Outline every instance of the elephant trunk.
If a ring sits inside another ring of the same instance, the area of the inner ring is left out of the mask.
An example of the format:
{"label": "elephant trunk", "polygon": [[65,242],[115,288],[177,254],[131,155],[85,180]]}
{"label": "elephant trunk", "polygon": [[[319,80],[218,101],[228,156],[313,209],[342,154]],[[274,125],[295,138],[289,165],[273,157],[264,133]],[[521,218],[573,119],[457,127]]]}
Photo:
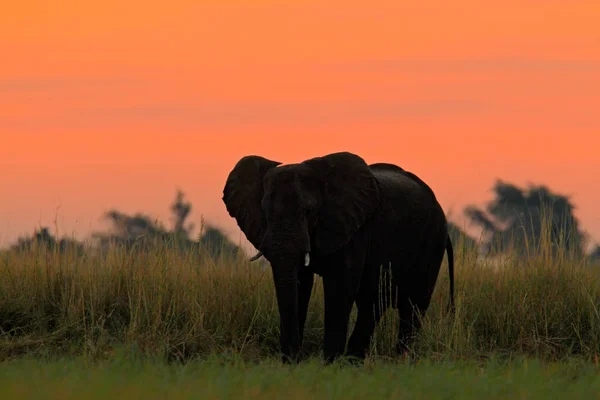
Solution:
{"label": "elephant trunk", "polygon": [[[284,361],[297,361],[301,343],[299,328],[298,299],[298,273],[301,268],[305,268],[310,262],[310,240],[304,220],[301,223],[291,224],[282,229],[268,231],[262,244],[261,249],[271,264],[277,299],[280,319],[280,337],[281,351],[284,357]],[[299,224],[301,229],[297,229]]]}
{"label": "elephant trunk", "polygon": [[280,341],[281,351],[285,361],[290,362],[297,361],[300,348],[299,322],[298,311],[298,269],[296,263],[290,264],[289,260],[283,264],[277,263],[272,268],[280,319]]}

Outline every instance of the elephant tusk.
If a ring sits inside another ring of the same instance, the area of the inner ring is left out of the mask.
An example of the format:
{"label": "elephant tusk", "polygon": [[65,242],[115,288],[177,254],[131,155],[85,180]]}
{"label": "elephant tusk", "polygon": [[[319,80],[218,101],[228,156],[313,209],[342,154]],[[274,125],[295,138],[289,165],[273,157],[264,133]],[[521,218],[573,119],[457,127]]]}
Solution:
{"label": "elephant tusk", "polygon": [[259,251],[256,255],[250,258],[249,261],[252,262],[257,260],[263,256],[263,255],[262,251]]}
{"label": "elephant tusk", "polygon": [[310,254],[307,252],[305,255],[305,266],[309,266],[310,262]]}

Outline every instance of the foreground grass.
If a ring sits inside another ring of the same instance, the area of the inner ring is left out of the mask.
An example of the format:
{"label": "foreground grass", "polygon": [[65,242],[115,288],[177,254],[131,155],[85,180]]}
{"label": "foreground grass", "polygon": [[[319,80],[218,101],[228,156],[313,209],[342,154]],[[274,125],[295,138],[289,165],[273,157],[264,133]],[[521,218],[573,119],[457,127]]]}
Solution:
{"label": "foreground grass", "polygon": [[488,399],[515,398],[596,398],[600,392],[600,378],[596,364],[575,361],[547,364],[525,359],[506,364],[493,360],[482,363],[469,362],[459,363],[433,363],[429,361],[415,363],[372,363],[359,367],[350,367],[340,364],[324,367],[319,360],[310,360],[297,366],[284,366],[276,361],[264,360],[259,363],[250,363],[237,359],[214,357],[204,361],[170,365],[156,361],[119,356],[108,361],[89,363],[83,358],[45,362],[27,358],[0,364],[0,391],[4,398],[19,399],[31,398],[58,399],[152,398],[171,399],[252,399],[256,398],[321,399],[409,398],[413,399],[484,398]]}
{"label": "foreground grass", "polygon": [[[248,263],[245,258],[212,258],[200,248],[182,252],[160,245],[149,250],[116,248],[107,252],[80,254],[73,251],[59,252],[35,247],[24,253],[4,253],[0,255],[0,360],[26,355],[81,355],[101,360],[116,346],[132,346],[142,354],[155,356],[164,361],[187,361],[216,354],[230,353],[254,361],[276,356],[279,348],[279,318],[270,269]],[[492,354],[510,358],[524,356],[550,361],[563,360],[575,356],[594,361],[600,351],[600,274],[597,268],[587,267],[565,255],[555,255],[542,251],[534,257],[513,260],[504,268],[497,270],[476,264],[476,250],[464,248],[459,242],[455,247],[457,312],[454,319],[445,312],[448,296],[447,262],[443,264],[432,302],[419,338],[411,349],[421,357],[433,360],[460,360],[485,358]],[[305,349],[308,356],[320,356],[323,333],[323,301],[321,280],[317,277],[306,324]],[[397,314],[390,309],[376,331],[370,355],[378,361],[396,358],[393,351],[397,328]]]}

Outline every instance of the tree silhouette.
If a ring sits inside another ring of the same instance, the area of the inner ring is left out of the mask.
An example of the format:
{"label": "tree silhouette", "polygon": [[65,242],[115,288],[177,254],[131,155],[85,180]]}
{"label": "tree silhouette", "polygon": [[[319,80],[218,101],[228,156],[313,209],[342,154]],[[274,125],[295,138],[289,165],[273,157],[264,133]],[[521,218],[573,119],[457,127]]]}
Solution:
{"label": "tree silhouette", "polygon": [[185,221],[188,217],[191,211],[192,207],[191,203],[185,201],[184,199],[185,195],[181,190],[177,190],[176,198],[170,209],[173,214],[173,223],[174,225],[173,232],[187,236],[189,236],[194,228],[194,224],[190,223],[186,228]]}
{"label": "tree silhouette", "polygon": [[552,246],[552,251],[556,252],[560,248],[570,251],[577,255],[583,255],[585,236],[579,229],[579,224],[573,213],[574,208],[568,197],[551,192],[545,185],[530,185],[525,190],[509,183],[497,180],[494,186],[495,198],[489,203],[484,211],[472,205],[465,208],[464,213],[472,222],[482,227],[484,232],[488,236],[487,245],[496,248],[500,253],[511,247],[522,255],[538,250],[542,241]]}
{"label": "tree silhouette", "polygon": [[100,232],[93,233],[93,237],[97,239],[101,247],[105,248],[110,245],[118,245],[130,248],[135,245],[143,249],[148,249],[158,244],[183,251],[187,251],[199,246],[203,247],[214,257],[227,254],[234,255],[242,250],[231,241],[217,227],[203,225],[197,241],[191,239],[191,233],[194,227],[193,223],[185,224],[192,209],[191,203],[185,200],[185,194],[178,189],[175,199],[170,208],[172,214],[171,219],[173,226],[171,230],[166,229],[161,223],[142,213],[131,215],[115,210],[108,211],[104,216],[111,224],[112,229],[108,233]]}
{"label": "tree silhouette", "polygon": [[242,250],[227,238],[223,232],[217,228],[212,226],[205,226],[199,240],[199,244],[209,252],[213,257],[217,257],[221,255],[236,254]]}
{"label": "tree silhouette", "polygon": [[30,237],[21,237],[17,239],[17,243],[11,246],[10,245],[10,250],[17,252],[28,252],[35,248],[61,252],[74,251],[81,254],[84,252],[84,248],[83,244],[74,239],[64,237],[58,240],[50,233],[48,227],[41,227],[40,230],[35,230],[33,235]]}
{"label": "tree silhouette", "polygon": [[478,242],[464,232],[455,224],[451,222],[448,222],[448,230],[450,238],[455,249],[460,243],[463,248],[470,249],[474,249],[478,247]]}
{"label": "tree silhouette", "polygon": [[596,263],[600,263],[600,245],[597,245],[592,251],[590,254],[590,258],[592,262]]}
{"label": "tree silhouette", "polygon": [[131,216],[116,210],[111,210],[105,213],[104,218],[111,222],[112,230],[108,233],[95,232],[91,235],[97,239],[102,247],[112,244],[116,244],[130,248],[136,243],[155,243],[160,240],[166,242],[169,237],[168,231],[162,227],[158,221],[154,221],[148,216],[141,213],[137,213]]}

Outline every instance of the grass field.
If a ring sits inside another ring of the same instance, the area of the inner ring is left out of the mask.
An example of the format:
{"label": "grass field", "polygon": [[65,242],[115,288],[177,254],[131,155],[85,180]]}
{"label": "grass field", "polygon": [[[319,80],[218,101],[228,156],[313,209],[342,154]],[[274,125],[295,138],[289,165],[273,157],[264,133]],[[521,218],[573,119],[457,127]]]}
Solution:
{"label": "grass field", "polygon": [[213,259],[200,248],[183,254],[161,245],[149,251],[116,249],[103,253],[78,254],[70,251],[63,253],[34,248],[24,253],[3,252],[0,256],[0,390],[13,398],[26,397],[39,391],[63,399],[82,391],[93,396],[168,394],[168,398],[199,397],[280,397],[303,398],[309,396],[362,398],[367,394],[386,397],[403,394],[413,398],[440,398],[478,396],[505,398],[574,394],[578,396],[598,390],[597,360],[600,349],[600,271],[564,254],[554,255],[540,250],[535,256],[514,260],[502,268],[489,268],[476,264],[476,252],[455,243],[457,313],[453,318],[444,311],[448,300],[448,274],[445,260],[434,296],[419,337],[412,347],[413,362],[399,360],[393,351],[398,315],[391,309],[377,328],[369,358],[363,367],[322,366],[319,361],[323,331],[322,285],[318,277],[311,300],[305,336],[305,351],[313,360],[292,368],[278,364],[278,317],[271,272],[240,258]]}
{"label": "grass field", "polygon": [[276,361],[269,360],[253,363],[233,358],[218,357],[182,365],[169,365],[160,361],[142,360],[120,355],[113,360],[91,363],[82,358],[68,361],[43,362],[33,359],[21,359],[3,364],[0,373],[0,392],[4,398],[15,400],[37,398],[64,400],[73,399],[137,398],[152,399],[211,399],[220,398],[243,399],[355,399],[378,398],[443,399],[453,398],[470,399],[518,399],[596,398],[600,392],[600,377],[595,365],[575,361],[547,364],[534,360],[519,360],[506,364],[493,360],[480,364],[473,362],[436,363],[421,361],[417,364],[368,363],[363,367],[344,366],[340,362],[323,369],[320,360],[310,360],[295,367],[283,366]]}

